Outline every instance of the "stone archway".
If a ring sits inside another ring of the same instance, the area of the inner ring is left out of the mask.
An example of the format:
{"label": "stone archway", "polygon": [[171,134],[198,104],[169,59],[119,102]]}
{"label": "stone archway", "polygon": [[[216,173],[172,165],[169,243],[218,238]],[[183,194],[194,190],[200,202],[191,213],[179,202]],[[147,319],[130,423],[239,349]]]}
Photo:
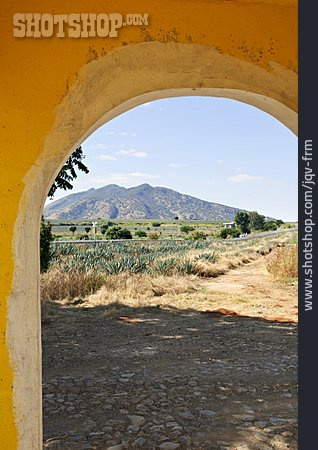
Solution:
{"label": "stone archway", "polygon": [[19,448],[27,450],[41,448],[41,362],[38,233],[40,218],[46,196],[49,188],[64,161],[77,146],[99,127],[118,115],[144,102],[160,98],[193,95],[225,97],[251,104],[274,116],[293,131],[297,132],[297,77],[294,72],[273,63],[270,71],[253,64],[222,53],[215,49],[196,44],[147,42],[123,47],[87,64],[81,69],[77,80],[64,97],[57,110],[54,126],[46,138],[40,155],[25,177],[25,187],[21,201],[15,227],[14,253],[16,257],[13,288],[11,294],[8,311],[7,341],[15,376],[13,388],[15,414],[19,437]]}

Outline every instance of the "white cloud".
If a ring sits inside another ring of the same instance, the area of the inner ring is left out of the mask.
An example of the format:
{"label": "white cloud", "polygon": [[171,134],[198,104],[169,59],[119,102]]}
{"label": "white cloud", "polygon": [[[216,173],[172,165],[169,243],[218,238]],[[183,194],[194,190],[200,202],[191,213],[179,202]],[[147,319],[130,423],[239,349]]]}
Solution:
{"label": "white cloud", "polygon": [[134,137],[138,135],[135,133],[129,133],[126,131],[116,131],[118,132],[112,131],[106,131],[105,133],[106,135],[110,135],[114,136],[112,135],[124,136],[128,136],[129,134]]}
{"label": "white cloud", "polygon": [[170,162],[169,167],[174,168],[178,168],[187,167],[190,165],[186,163],[171,163]]}
{"label": "white cloud", "polygon": [[118,159],[115,156],[107,154],[103,154],[98,156],[95,158],[101,160],[114,161]]}
{"label": "white cloud", "polygon": [[138,151],[134,149],[130,149],[126,150],[121,150],[116,153],[119,155],[124,155],[139,158],[144,158],[148,156],[148,153],[140,151]]}
{"label": "white cloud", "polygon": [[216,161],[218,162],[216,163],[220,164],[224,164],[226,162],[224,160],[220,159]]}
{"label": "white cloud", "polygon": [[139,158],[144,158],[148,156],[148,153],[144,152],[139,151],[132,153],[131,156]]}
{"label": "white cloud", "polygon": [[141,182],[160,178],[160,174],[155,174],[140,172],[132,172],[130,173],[112,173],[105,177],[95,177],[91,178],[91,184],[103,185],[110,184],[115,184],[128,185],[133,184],[137,182]]}
{"label": "white cloud", "polygon": [[228,181],[232,183],[241,183],[259,181],[265,178],[260,176],[255,176],[244,174],[239,174],[237,175],[236,175],[228,177]]}

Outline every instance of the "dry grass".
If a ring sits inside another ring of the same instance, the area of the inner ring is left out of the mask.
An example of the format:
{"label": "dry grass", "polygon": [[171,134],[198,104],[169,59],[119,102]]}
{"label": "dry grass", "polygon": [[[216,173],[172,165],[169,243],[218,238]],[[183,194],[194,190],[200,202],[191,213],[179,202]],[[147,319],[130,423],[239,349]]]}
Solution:
{"label": "dry grass", "polygon": [[144,274],[137,274],[133,275],[125,273],[123,274],[109,276],[101,289],[93,295],[88,296],[85,300],[84,306],[91,307],[99,305],[115,304],[118,303],[133,307],[157,305],[159,297],[167,296],[172,297],[176,297],[182,294],[192,293],[198,290],[195,277],[165,276],[152,277]]}
{"label": "dry grass", "polygon": [[122,275],[110,276],[105,285],[98,291],[94,294],[88,296],[83,300],[79,302],[75,301],[75,305],[66,300],[58,302],[64,306],[70,305],[81,308],[95,308],[100,306],[105,307],[102,313],[105,317],[129,314],[131,315],[134,308],[149,308],[187,310],[205,311],[216,307],[225,300],[234,304],[241,304],[246,303],[247,299],[240,295],[217,292],[211,293],[200,285],[200,279],[193,276],[188,277],[172,276],[162,276],[153,278],[147,275],[142,275],[120,274]]}
{"label": "dry grass", "polygon": [[[178,295],[196,292],[199,284],[199,277],[206,278],[214,278],[225,274],[229,271],[257,259],[261,255],[266,255],[278,246],[284,246],[291,237],[290,235],[257,239],[251,241],[231,242],[216,242],[211,249],[190,250],[186,256],[192,265],[191,271],[192,275],[188,275],[179,273],[166,275],[122,272],[116,275],[109,275],[90,270],[74,270],[66,271],[58,264],[53,265],[48,272],[41,275],[41,296],[43,301],[55,301],[81,299],[86,303],[86,297],[95,304],[128,301],[135,299],[132,303],[151,299],[168,295],[174,297]],[[297,274],[297,268],[295,264],[296,249],[292,256],[284,253],[286,246],[277,249],[267,261],[268,269],[280,279],[294,278]],[[217,256],[213,259],[205,258],[210,254]]]}
{"label": "dry grass", "polygon": [[180,276],[160,276],[154,277],[144,274],[137,274],[123,273],[116,275],[103,275],[90,272],[64,272],[58,268],[54,268],[49,271],[41,275],[41,297],[43,301],[72,300],[76,298],[84,298],[89,297],[89,302],[106,304],[105,303],[121,301],[125,299],[136,299],[156,297],[162,296],[167,294],[174,295],[178,295],[187,292],[192,292],[196,290],[195,277],[193,276],[184,277]]}
{"label": "dry grass", "polygon": [[298,277],[298,244],[293,244],[282,247],[276,248],[267,258],[267,268],[270,273],[277,279],[283,281],[287,281],[295,279]]}
{"label": "dry grass", "polygon": [[97,291],[104,284],[105,278],[103,275],[91,272],[82,272],[77,271],[65,272],[61,271],[58,267],[54,267],[47,272],[41,275],[41,296],[42,300],[54,301],[64,299],[72,299],[79,296],[84,297]]}

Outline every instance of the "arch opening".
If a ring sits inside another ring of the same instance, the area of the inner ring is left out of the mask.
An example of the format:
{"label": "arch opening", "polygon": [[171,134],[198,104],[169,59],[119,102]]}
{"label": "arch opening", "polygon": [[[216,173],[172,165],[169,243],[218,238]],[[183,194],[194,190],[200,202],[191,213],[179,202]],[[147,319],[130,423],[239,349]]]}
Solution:
{"label": "arch opening", "polygon": [[[159,98],[192,95],[226,97],[245,102],[268,112],[294,131],[296,130],[296,87],[294,74],[276,66],[267,72],[252,65],[204,47],[196,45],[147,43],[136,45],[132,49],[128,46],[100,60],[92,62],[83,68],[77,81],[58,107],[54,126],[44,145],[42,154],[25,178],[25,189],[16,225],[15,251],[20,253],[20,258],[15,267],[14,287],[9,307],[8,343],[16,373],[14,393],[16,411],[25,427],[20,430],[20,441],[27,448],[30,442],[41,442],[41,376],[39,288],[38,269],[27,264],[28,260],[38,261],[38,232],[41,213],[48,190],[65,159],[76,147],[100,126],[125,111],[145,102]],[[25,295],[31,299],[27,306],[23,300]],[[282,85],[291,87],[282,91]],[[25,378],[25,372],[31,375]]]}
{"label": "arch opening", "polygon": [[[105,302],[105,304],[99,306],[101,314],[106,314],[111,317],[111,314],[119,317],[118,324],[119,328],[121,328],[123,333],[126,333],[131,337],[128,339],[134,342],[134,346],[132,346],[133,351],[137,353],[134,356],[134,360],[136,363],[136,365],[132,367],[137,368],[137,374],[132,375],[133,379],[129,379],[129,377],[134,370],[135,369],[127,370],[130,365],[126,363],[124,367],[120,365],[118,366],[118,362],[111,364],[115,367],[119,367],[115,372],[110,370],[110,367],[107,371],[107,377],[110,376],[108,381],[113,382],[117,382],[118,388],[117,393],[124,394],[126,391],[125,386],[134,386],[135,391],[134,380],[135,376],[139,382],[144,377],[139,370],[137,363],[144,364],[140,361],[141,359],[137,354],[138,350],[141,353],[146,350],[142,347],[146,344],[142,344],[142,341],[137,339],[138,333],[137,329],[142,327],[147,329],[144,331],[150,336],[154,333],[157,337],[155,338],[161,343],[159,347],[165,348],[163,342],[170,342],[172,341],[180,343],[180,356],[185,351],[188,345],[184,344],[185,340],[185,336],[187,332],[187,327],[192,329],[191,333],[197,338],[194,333],[198,333],[204,335],[204,327],[209,327],[213,321],[207,316],[201,320],[198,318],[201,316],[196,315],[196,308],[190,309],[190,306],[181,311],[184,320],[180,321],[178,325],[182,331],[177,332],[175,328],[175,324],[173,321],[176,316],[171,309],[163,307],[158,310],[157,306],[151,305],[152,311],[145,311],[141,305],[135,307],[132,305],[128,306],[124,304],[118,304],[113,313],[109,310],[114,306],[111,303]],[[108,407],[112,406],[113,410],[110,410],[110,415],[114,417],[117,413],[117,410],[121,408],[123,410],[128,410],[130,416],[134,413],[144,417],[145,413],[145,410],[141,409],[142,410],[132,411],[130,407],[125,406],[125,401],[122,403],[114,401],[111,405],[108,402]],[[82,376],[80,380],[79,379],[79,384],[84,381],[85,378],[90,378],[93,387],[97,387],[103,389],[108,393],[107,397],[110,398],[111,389],[107,386],[101,385],[102,381],[98,381],[93,372],[85,375],[87,376]],[[235,321],[233,318],[225,317],[220,317],[218,330],[221,334],[224,332],[224,328],[230,327],[234,325]],[[68,335],[71,329],[75,330],[77,326],[85,327],[85,333],[90,333],[88,325],[80,322],[79,315],[77,316],[79,317],[73,320],[76,321],[76,326],[71,324],[71,319],[68,323]],[[154,341],[151,337],[147,338],[152,341],[147,343],[147,347],[153,347],[148,349],[148,356],[151,360],[151,354],[155,354],[159,355],[158,349],[155,348]],[[116,351],[124,351],[124,346],[116,345],[118,344],[114,342],[111,344],[113,349],[116,349]],[[62,385],[69,383],[70,388],[72,389],[71,382],[72,384],[72,376],[70,376],[67,381],[60,380]],[[184,424],[182,421],[182,414],[185,413],[181,408],[179,412],[181,413],[181,420],[179,416],[175,417],[176,421],[182,422],[182,427]],[[185,377],[185,380],[189,381],[194,387],[197,382],[193,379],[188,379],[188,373]],[[159,377],[159,373],[167,380],[171,374],[163,373],[158,371],[157,377]],[[282,335],[279,337],[284,338],[284,334],[287,329],[290,331],[290,327],[286,324],[283,332],[282,330]],[[212,411],[211,407],[207,402],[204,406],[205,410]],[[207,249],[202,249],[198,251],[198,254],[207,253]],[[45,389],[45,393],[50,395],[50,387],[46,386]],[[101,350],[95,339],[93,344],[98,347],[97,354]],[[189,401],[188,405],[188,409],[192,411],[195,409],[190,403]],[[265,334],[267,327],[265,322],[264,326],[260,326]],[[131,401],[138,399],[138,394],[133,399],[129,398],[130,403],[135,403]],[[156,300],[161,303],[163,298],[159,295]],[[112,322],[110,319],[109,323],[109,327],[114,331]],[[122,340],[118,339],[121,333],[121,330],[117,330],[117,340]],[[141,289],[142,284],[141,279],[138,280],[139,285],[138,289]],[[208,356],[208,350],[209,349],[205,348],[203,353]],[[94,317],[93,315],[88,319],[89,313],[88,313],[85,320],[87,319],[90,320]],[[163,324],[169,324],[167,328],[162,328]],[[126,352],[129,353],[129,347],[127,342]],[[204,348],[205,343],[203,345],[202,340],[199,346]],[[225,381],[233,384],[233,379]],[[223,395],[218,393],[220,392],[215,392],[216,395],[221,396]],[[96,351],[96,348],[92,347],[91,348],[92,351]],[[182,358],[178,365],[182,366]],[[207,359],[202,362],[209,364]],[[157,311],[155,317],[153,317],[153,313]],[[256,321],[256,328],[260,331]],[[94,327],[93,323],[90,323],[90,327]],[[136,331],[132,332],[132,327],[134,327]],[[158,286],[153,285],[153,287],[155,290]],[[107,411],[105,415],[109,419]],[[92,334],[90,339],[95,338]],[[123,378],[119,381],[122,373]],[[199,406],[204,410],[202,405],[197,405]],[[129,283],[129,279],[124,282]],[[208,435],[204,438],[208,440]],[[116,443],[110,441],[112,445]],[[100,374],[102,379],[104,375]],[[250,443],[251,447],[253,444],[251,441]],[[103,329],[102,326],[97,328]],[[208,330],[213,333],[212,329]],[[113,291],[113,295],[117,293]],[[66,320],[64,316],[62,320]],[[147,328],[145,324],[149,324]],[[129,357],[127,354],[127,358],[129,361]],[[224,428],[221,432],[224,433]],[[228,334],[227,333],[227,337],[230,338]],[[87,414],[89,416],[89,409]],[[84,429],[83,430],[83,434],[85,434]],[[181,371],[185,374],[184,370]],[[153,380],[149,383],[152,384]],[[249,273],[249,277],[252,275]],[[123,336],[122,338],[123,342],[124,340]],[[126,353],[122,353],[123,356]],[[179,373],[181,370],[179,367]],[[46,408],[49,408],[48,404]],[[244,442],[245,445],[248,442]],[[79,303],[78,307],[81,305]],[[198,361],[200,359],[198,356]],[[150,379],[153,375],[152,373]],[[208,309],[208,306],[205,307]],[[203,322],[204,326],[202,327]],[[166,329],[169,328],[169,331]],[[82,388],[85,390],[85,387]],[[236,334],[234,331],[234,335]],[[119,408],[119,404],[121,405]],[[246,273],[245,276],[246,279]]]}

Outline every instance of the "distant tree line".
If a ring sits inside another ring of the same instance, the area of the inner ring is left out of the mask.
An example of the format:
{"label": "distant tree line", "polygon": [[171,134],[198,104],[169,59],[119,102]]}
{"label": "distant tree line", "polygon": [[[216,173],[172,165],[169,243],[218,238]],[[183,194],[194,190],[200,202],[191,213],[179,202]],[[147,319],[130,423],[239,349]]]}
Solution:
{"label": "distant tree line", "polygon": [[249,234],[253,231],[261,231],[265,232],[278,230],[277,229],[285,223],[281,220],[276,220],[272,219],[266,221],[265,216],[260,214],[256,211],[248,212],[244,212],[240,211],[242,212],[237,212],[234,219],[235,227],[222,228],[218,236],[224,239],[238,237],[241,235]]}

